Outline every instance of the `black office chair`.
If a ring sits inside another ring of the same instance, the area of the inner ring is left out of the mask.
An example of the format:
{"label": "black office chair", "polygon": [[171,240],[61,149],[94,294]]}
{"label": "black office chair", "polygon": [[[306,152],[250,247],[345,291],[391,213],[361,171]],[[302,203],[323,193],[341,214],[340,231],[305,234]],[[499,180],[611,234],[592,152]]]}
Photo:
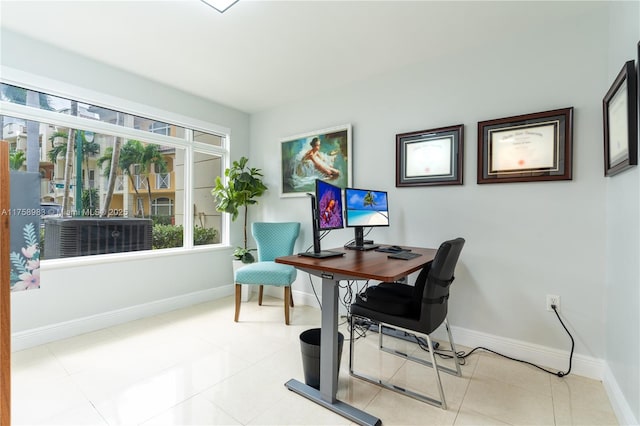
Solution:
{"label": "black office chair", "polygon": [[[383,327],[389,327],[412,333],[419,333],[425,336],[428,348],[433,348],[430,335],[444,322],[447,332],[451,349],[456,354],[455,346],[447,319],[449,288],[454,279],[454,271],[465,241],[462,237],[441,243],[433,261],[428,263],[419,273],[414,286],[398,283],[383,283],[369,288],[362,294],[356,296],[356,300],[351,306],[350,332],[351,330],[349,369],[351,375],[439,407],[446,410],[446,403],[443,389],[439,374],[440,370],[461,377],[460,362],[454,355],[455,369],[437,365],[433,350],[429,351],[431,362],[383,346]],[[354,325],[367,319],[378,324],[379,342],[379,349],[428,366],[433,367],[440,396],[440,400],[408,390],[369,376],[354,371]]]}

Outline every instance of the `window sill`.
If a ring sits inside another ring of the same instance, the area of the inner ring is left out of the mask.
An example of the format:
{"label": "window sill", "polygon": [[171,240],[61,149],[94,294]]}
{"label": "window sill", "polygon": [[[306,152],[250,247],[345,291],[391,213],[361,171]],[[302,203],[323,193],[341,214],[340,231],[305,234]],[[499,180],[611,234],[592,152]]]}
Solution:
{"label": "window sill", "polygon": [[216,252],[232,249],[229,245],[218,244],[214,245],[198,246],[191,248],[176,248],[152,250],[148,250],[137,252],[118,253],[55,259],[43,260],[41,263],[41,271],[45,271],[64,269],[71,267],[86,266],[100,264],[112,264],[133,261],[137,261],[161,257],[178,256],[184,256],[195,253],[204,252]]}

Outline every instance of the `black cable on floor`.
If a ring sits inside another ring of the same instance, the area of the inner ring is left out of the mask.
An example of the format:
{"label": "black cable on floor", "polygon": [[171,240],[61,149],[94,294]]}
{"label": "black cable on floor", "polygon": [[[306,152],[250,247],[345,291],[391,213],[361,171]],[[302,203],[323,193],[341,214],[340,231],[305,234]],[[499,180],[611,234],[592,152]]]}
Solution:
{"label": "black cable on floor", "polygon": [[[572,359],[574,351],[575,343],[574,339],[562,320],[558,313],[555,305],[551,305],[552,308],[562,326],[570,337],[571,343],[571,349],[569,359],[569,367],[566,372],[558,371],[552,371],[528,361],[522,360],[505,355],[493,350],[483,347],[477,347],[466,353],[463,351],[458,351],[455,356],[463,360],[469,356],[477,350],[484,350],[513,361],[524,363],[539,369],[547,373],[560,377],[564,377],[570,373],[572,366]],[[453,355],[446,354],[436,350],[434,353],[444,358],[452,358]],[[427,350],[418,340],[418,343],[423,350]]]}

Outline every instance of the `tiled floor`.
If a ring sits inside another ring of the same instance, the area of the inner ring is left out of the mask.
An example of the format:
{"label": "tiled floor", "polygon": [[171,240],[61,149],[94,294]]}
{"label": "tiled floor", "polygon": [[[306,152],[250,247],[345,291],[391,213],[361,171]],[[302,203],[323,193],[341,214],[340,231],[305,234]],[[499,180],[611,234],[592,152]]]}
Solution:
{"label": "tiled floor", "polygon": [[[12,367],[14,425],[176,425],[191,424],[214,425],[349,425],[349,421],[286,389],[283,384],[291,378],[303,379],[299,335],[302,331],[320,325],[320,311],[303,305],[292,309],[292,325],[284,326],[281,300],[268,298],[259,308],[254,299],[243,304],[239,323],[233,323],[233,301],[230,297],[14,353]],[[597,425],[616,424],[616,419],[600,382],[572,375],[560,379],[527,366],[484,353],[471,355],[463,367],[463,378],[441,374],[449,407],[445,411],[348,376],[348,341],[345,341],[339,384],[338,398],[381,418],[384,425],[472,425],[503,424],[526,425]],[[357,366],[364,371],[377,372],[408,388],[416,386],[435,392],[432,370],[375,350],[376,334],[357,341]],[[405,342],[389,338],[387,342],[418,353],[420,349]]]}

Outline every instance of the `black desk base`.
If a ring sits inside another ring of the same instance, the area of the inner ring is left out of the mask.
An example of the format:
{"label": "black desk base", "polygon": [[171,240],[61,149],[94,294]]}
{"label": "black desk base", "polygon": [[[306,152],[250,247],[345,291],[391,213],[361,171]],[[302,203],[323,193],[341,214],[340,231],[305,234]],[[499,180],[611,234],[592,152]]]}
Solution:
{"label": "black desk base", "polygon": [[337,400],[333,403],[325,401],[322,396],[319,390],[293,379],[291,379],[284,385],[290,390],[354,422],[360,425],[367,426],[381,426],[382,423],[380,419],[341,401]]}

